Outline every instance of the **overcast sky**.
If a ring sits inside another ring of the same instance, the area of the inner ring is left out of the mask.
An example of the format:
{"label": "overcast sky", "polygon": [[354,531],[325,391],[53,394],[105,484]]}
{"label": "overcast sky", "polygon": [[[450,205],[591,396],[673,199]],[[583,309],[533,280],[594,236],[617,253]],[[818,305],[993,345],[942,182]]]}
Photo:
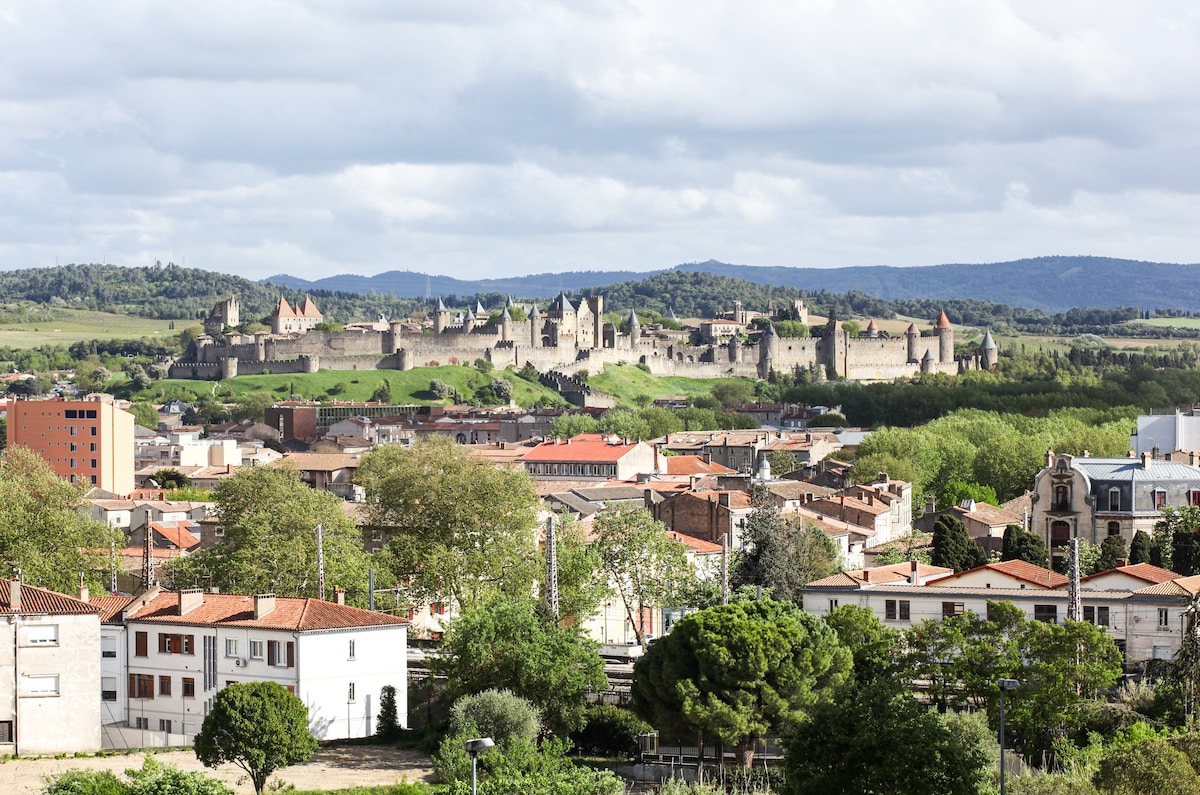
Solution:
{"label": "overcast sky", "polygon": [[911,265],[994,261],[1053,254],[1087,254],[1169,262],[1200,262],[1200,3],[1162,0],[1138,3],[801,0],[512,2],[483,0],[69,2],[0,0],[0,270],[91,261],[143,266],[161,260],[259,278],[284,271],[305,278],[406,269],[471,278],[576,269],[652,269],[708,259],[771,266]]}

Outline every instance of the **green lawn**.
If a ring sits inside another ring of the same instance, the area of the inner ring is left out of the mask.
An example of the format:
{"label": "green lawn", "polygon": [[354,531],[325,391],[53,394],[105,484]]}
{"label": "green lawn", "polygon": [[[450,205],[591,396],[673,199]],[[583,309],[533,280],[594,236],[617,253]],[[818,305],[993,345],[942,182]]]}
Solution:
{"label": "green lawn", "polygon": [[[136,339],[174,336],[189,326],[200,325],[195,319],[159,320],[100,312],[70,309],[58,309],[54,312],[60,316],[50,320],[22,323],[0,323],[0,345],[25,349],[57,344],[68,345],[79,341],[95,339]],[[174,321],[175,329],[169,328]]]}
{"label": "green lawn", "polygon": [[661,377],[654,376],[633,365],[608,365],[602,373],[592,376],[587,383],[595,389],[612,394],[622,405],[635,405],[635,398],[643,395],[655,398],[677,395],[685,395],[691,397],[709,395],[712,388],[720,379],[699,379],[673,376]]}
{"label": "green lawn", "polygon": [[1200,328],[1200,317],[1180,317],[1176,318],[1154,318],[1146,320],[1140,320],[1130,321],[1131,324],[1141,324],[1160,327],[1181,328],[1195,329]]}

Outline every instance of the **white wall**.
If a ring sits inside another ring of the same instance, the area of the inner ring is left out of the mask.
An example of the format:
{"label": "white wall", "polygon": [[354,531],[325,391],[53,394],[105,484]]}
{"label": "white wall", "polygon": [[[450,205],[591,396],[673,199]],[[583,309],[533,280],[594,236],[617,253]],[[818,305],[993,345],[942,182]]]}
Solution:
{"label": "white wall", "polygon": [[[403,624],[325,632],[311,632],[300,635],[297,650],[299,681],[297,693],[309,708],[310,729],[319,740],[369,736],[375,732],[381,691],[386,684],[395,687],[398,719],[402,726],[407,726],[407,628]],[[354,700],[350,701],[349,692],[351,682],[354,686]],[[350,656],[350,640],[354,641],[354,656]]]}

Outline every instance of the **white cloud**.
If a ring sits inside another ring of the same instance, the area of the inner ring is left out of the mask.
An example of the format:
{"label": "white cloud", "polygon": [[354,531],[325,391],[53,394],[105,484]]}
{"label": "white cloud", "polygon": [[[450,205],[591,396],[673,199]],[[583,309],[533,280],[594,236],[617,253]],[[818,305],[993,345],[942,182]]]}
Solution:
{"label": "white cloud", "polygon": [[401,3],[372,0],[333,4],[266,1],[59,3],[47,1],[5,7],[0,25],[0,268],[105,260],[133,264],[187,255],[189,264],[259,277],[283,271],[307,277],[414,267],[469,277],[573,268],[653,268],[709,258],[763,265],[927,264],[1073,252],[1181,262],[1196,259],[1195,211],[1200,195],[1200,10],[1148,1],[1123,4],[850,0],[846,2],[628,0]]}

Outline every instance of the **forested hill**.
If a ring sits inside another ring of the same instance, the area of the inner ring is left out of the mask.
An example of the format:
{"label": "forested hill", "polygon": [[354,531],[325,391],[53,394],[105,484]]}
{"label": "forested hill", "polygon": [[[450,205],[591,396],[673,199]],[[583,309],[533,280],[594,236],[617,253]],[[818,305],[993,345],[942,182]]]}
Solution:
{"label": "forested hill", "polygon": [[801,268],[734,265],[713,261],[680,265],[671,270],[644,273],[576,271],[499,279],[467,281],[412,272],[393,271],[370,277],[349,275],[333,276],[312,282],[281,274],[266,281],[307,289],[391,292],[412,297],[496,292],[545,299],[565,290],[570,293],[674,271],[697,271],[812,293],[823,291],[840,294],[855,291],[889,300],[917,298],[953,298],[974,299],[1051,312],[1062,312],[1073,308],[1134,306],[1146,309],[1169,308],[1200,312],[1200,265],[1180,265],[1094,257],[1055,256],[987,264],[950,264],[902,268],[885,266],[834,268]]}

